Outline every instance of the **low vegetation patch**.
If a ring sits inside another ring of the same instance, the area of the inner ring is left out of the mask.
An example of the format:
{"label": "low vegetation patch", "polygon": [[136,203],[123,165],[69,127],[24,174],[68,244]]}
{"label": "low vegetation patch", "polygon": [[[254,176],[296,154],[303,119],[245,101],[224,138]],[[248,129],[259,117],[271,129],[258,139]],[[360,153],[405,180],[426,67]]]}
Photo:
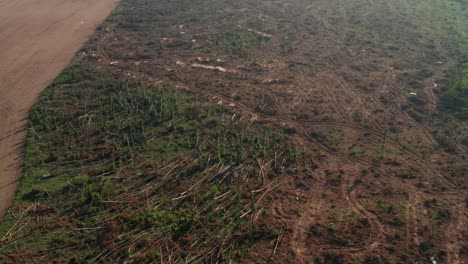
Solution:
{"label": "low vegetation patch", "polygon": [[14,205],[1,228],[0,246],[3,260],[12,262],[41,257],[50,260],[85,262],[93,260],[128,259],[141,262],[174,260],[182,262],[188,260],[210,261],[235,258],[244,254],[251,244],[269,231],[258,232],[268,192],[281,181],[278,175],[287,164],[294,164],[298,155],[289,155],[294,146],[286,144],[288,138],[281,132],[236,119],[234,112],[189,93],[96,69],[82,63],[67,69],[43,95],[32,111],[25,157],[24,177]]}

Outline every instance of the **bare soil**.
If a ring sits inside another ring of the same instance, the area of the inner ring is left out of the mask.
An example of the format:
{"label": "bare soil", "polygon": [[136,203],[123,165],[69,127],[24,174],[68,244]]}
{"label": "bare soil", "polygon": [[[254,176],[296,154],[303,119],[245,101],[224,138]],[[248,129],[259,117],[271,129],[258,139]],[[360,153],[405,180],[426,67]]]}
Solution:
{"label": "bare soil", "polygon": [[116,0],[83,0],[79,1],[71,0],[20,0],[14,1],[0,0],[0,164],[0,218],[10,205],[17,187],[17,181],[21,174],[21,152],[26,133],[24,129],[29,110],[40,92],[68,65],[75,54],[86,41],[98,25],[108,16],[115,5]]}

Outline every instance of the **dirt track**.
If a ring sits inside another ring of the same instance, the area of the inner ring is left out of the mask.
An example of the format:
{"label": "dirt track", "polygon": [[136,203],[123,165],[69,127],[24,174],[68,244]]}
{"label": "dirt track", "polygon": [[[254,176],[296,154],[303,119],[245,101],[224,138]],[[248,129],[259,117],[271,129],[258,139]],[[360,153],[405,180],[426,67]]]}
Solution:
{"label": "dirt track", "polygon": [[76,51],[83,45],[99,23],[107,17],[115,5],[116,0],[18,0],[14,1],[0,0],[0,218],[9,206],[14,196],[20,174],[22,145],[25,137],[24,127],[29,110],[39,94],[67,65],[73,57]]}

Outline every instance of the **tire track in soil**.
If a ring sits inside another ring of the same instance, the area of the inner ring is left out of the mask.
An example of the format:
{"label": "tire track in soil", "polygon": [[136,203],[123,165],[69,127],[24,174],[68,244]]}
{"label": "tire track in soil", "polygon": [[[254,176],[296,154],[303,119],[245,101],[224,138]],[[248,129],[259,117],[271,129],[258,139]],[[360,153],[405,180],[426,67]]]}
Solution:
{"label": "tire track in soil", "polygon": [[406,250],[410,251],[409,250],[410,246],[412,243],[412,239],[414,231],[412,229],[414,226],[413,219],[413,215],[411,202],[412,194],[408,194],[408,201],[406,205],[405,220],[406,223],[405,228],[405,232],[406,236],[405,239],[405,244]]}
{"label": "tire track in soil", "polygon": [[[438,143],[436,139],[431,135],[429,131],[430,131],[427,127],[421,124],[406,114],[407,119],[409,120],[416,126],[424,133],[426,138],[434,145],[438,145]],[[395,80],[396,79],[396,75],[392,67],[387,63],[384,66],[388,72],[392,75],[391,80]],[[431,107],[432,109],[430,110],[434,111],[437,106],[437,102],[435,100],[432,102],[427,102]],[[375,100],[378,99],[373,96],[371,97]],[[431,88],[432,96],[433,97],[434,96]]]}
{"label": "tire track in soil", "polygon": [[[333,80],[337,79],[340,85],[344,87],[346,91],[351,91],[352,95],[348,97],[359,102],[364,105],[357,92],[346,84],[341,78],[339,78],[337,73],[333,73],[337,76],[332,77],[328,75],[328,72],[323,72],[322,74],[326,73],[326,78]],[[407,115],[408,120],[411,120],[413,124],[421,130],[426,138],[434,145],[438,145],[437,141],[432,137],[428,131],[428,128],[419,123],[415,120]],[[339,112],[345,120],[351,120],[350,116],[344,113],[348,112],[342,105],[335,100],[332,100],[336,108],[341,108]],[[350,121],[346,123],[356,126],[356,129],[360,129],[358,125]],[[332,97],[328,89],[324,89],[327,91],[328,97]],[[379,127],[369,128],[369,130],[375,131]],[[371,96],[373,100],[379,101],[373,96]],[[370,113],[365,113],[368,114]]]}
{"label": "tire track in soil", "polygon": [[467,220],[466,210],[463,206],[459,206],[458,211],[457,209],[456,215],[457,221],[450,221],[450,225],[446,230],[449,232],[445,235],[447,239],[446,248],[447,253],[448,251],[447,258],[447,263],[459,264],[463,264],[464,262],[460,255],[460,246],[466,244],[463,236],[463,232],[466,232],[466,218]]}
{"label": "tire track in soil", "polygon": [[[327,71],[319,73],[331,80],[338,80],[339,84],[343,86],[345,91],[350,91],[352,95],[348,97],[361,103],[361,105],[364,105],[360,97],[357,92],[346,84],[346,82],[339,78],[337,73],[333,72],[334,76],[330,76],[330,71]],[[434,145],[438,145],[438,142],[434,138],[429,132],[429,129],[412,118],[406,114],[407,119],[411,121],[415,126],[419,128],[426,138]],[[333,99],[330,99],[331,102],[333,102],[335,109],[339,109],[338,111],[342,117],[346,120],[351,120],[351,116],[344,114],[348,112],[340,103]],[[328,98],[334,98],[329,91],[329,89],[325,89]],[[376,97],[368,95],[374,100],[378,101]],[[346,122],[352,125],[356,124],[350,121]],[[380,127],[375,126],[373,129],[374,131]],[[389,69],[388,70],[394,75],[393,70]],[[431,104],[437,105],[437,103],[433,103]],[[370,114],[366,112],[366,114]]]}
{"label": "tire track in soil", "polygon": [[303,209],[302,214],[296,222],[297,224],[292,225],[293,231],[291,242],[291,247],[296,256],[300,259],[302,263],[306,263],[307,259],[310,259],[308,254],[305,251],[309,248],[306,246],[307,242],[307,234],[308,228],[310,228],[315,221],[314,221],[318,211],[323,207],[322,199],[318,199],[318,202],[314,201],[312,202],[308,201]]}
{"label": "tire track in soil", "polygon": [[406,237],[405,241],[407,250],[412,250],[411,245],[419,245],[423,239],[419,237],[418,228],[419,230],[418,219],[416,212],[416,206],[420,198],[416,191],[408,194],[408,199],[406,211]]}
{"label": "tire track in soil", "polygon": [[104,34],[98,42],[96,46],[96,53],[101,57],[102,61],[103,64],[108,65],[111,61],[111,60],[106,51],[106,46],[107,46],[109,42],[109,38],[111,37],[110,33],[108,33],[110,30],[109,26],[108,28],[107,26],[106,31]]}
{"label": "tire track in soil", "polygon": [[[356,192],[353,184],[356,178],[352,176],[345,180],[349,183],[347,184],[341,183],[340,190],[347,203],[349,204],[353,211],[365,217],[369,221],[371,233],[369,237],[364,241],[364,245],[362,247],[358,247],[342,248],[342,250],[354,252],[368,252],[377,248],[380,244],[379,240],[383,240],[385,236],[385,231],[383,225],[377,217],[372,213],[365,208],[358,200],[356,196]],[[337,248],[330,248],[330,250],[336,251]]]}
{"label": "tire track in soil", "polygon": [[[434,171],[432,164],[422,159],[418,155],[411,151],[406,149],[398,142],[391,138],[387,137],[386,139],[386,144],[389,144],[394,148],[408,156],[415,162],[423,168],[427,175],[435,177],[441,181],[447,187],[453,190],[457,191],[461,191],[459,187],[456,184],[446,177]],[[358,130],[364,133],[369,133],[373,135],[376,139],[383,141],[383,133],[371,128],[365,128],[350,121],[344,123],[347,124],[348,128]],[[346,110],[335,100],[328,90],[329,89],[324,89],[334,106],[338,113],[346,120],[352,120],[349,116],[345,114]],[[427,128],[411,118],[408,120],[412,120],[414,125],[420,128],[425,135],[432,143],[437,145],[436,141],[429,133]],[[321,74],[327,74],[328,78],[332,78],[325,71]],[[348,90],[350,89],[347,85],[343,83]]]}

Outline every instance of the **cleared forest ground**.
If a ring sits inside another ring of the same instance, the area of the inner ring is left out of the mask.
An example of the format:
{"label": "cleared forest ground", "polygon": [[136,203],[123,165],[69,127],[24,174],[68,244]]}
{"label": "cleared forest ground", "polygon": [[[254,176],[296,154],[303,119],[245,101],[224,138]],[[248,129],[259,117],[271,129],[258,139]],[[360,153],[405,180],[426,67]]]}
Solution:
{"label": "cleared forest ground", "polygon": [[463,66],[466,55],[466,2],[446,0],[378,1],[246,1],[160,1],[134,0],[121,2],[117,12],[103,24],[86,48],[41,97],[31,113],[23,183],[11,213],[0,227],[3,262],[15,262],[30,259],[90,262],[128,261],[133,263],[170,262],[314,263],[427,263],[432,256],[440,263],[465,263],[467,259],[467,125],[462,108],[449,111],[440,104],[440,98],[453,88],[452,71]]}

